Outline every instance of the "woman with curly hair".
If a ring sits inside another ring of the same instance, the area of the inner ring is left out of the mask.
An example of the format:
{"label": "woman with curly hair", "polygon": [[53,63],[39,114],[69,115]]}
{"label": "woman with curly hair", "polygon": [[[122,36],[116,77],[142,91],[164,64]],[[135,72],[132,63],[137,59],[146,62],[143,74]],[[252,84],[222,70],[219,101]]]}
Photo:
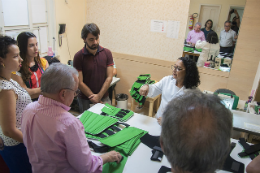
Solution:
{"label": "woman with curly hair", "polygon": [[157,118],[159,125],[161,121],[161,117],[168,103],[169,102],[177,96],[182,95],[185,91],[187,89],[196,89],[200,83],[200,78],[198,70],[195,62],[192,60],[186,57],[181,57],[176,61],[175,65],[171,65],[172,71],[172,75],[168,76],[167,76],[162,79],[157,83],[149,85],[147,84],[143,85],[140,89],[139,93],[144,96],[153,97],[158,96],[156,95],[162,94],[161,98],[162,97],[159,109],[156,116],[156,118]]}
{"label": "woman with curly hair", "polygon": [[202,67],[203,67],[205,62],[208,60],[214,60],[217,55],[218,57],[220,47],[218,43],[219,42],[217,33],[213,31],[211,31],[207,36],[206,41],[204,41],[198,40],[196,43],[195,48],[200,49],[202,49],[202,51],[199,57],[197,62],[197,66]]}
{"label": "woman with curly hair", "polygon": [[24,172],[28,173],[32,172],[31,167],[27,153],[26,149],[23,143],[23,135],[21,131],[21,120],[23,111],[28,104],[31,103],[31,98],[26,90],[20,86],[17,82],[11,79],[11,73],[19,69],[22,63],[22,59],[19,54],[19,49],[17,45],[15,40],[7,36],[0,36],[0,154],[6,163],[11,173],[15,173]]}
{"label": "woman with curly hair", "polygon": [[32,98],[38,98],[39,94],[40,94],[41,78],[42,74],[49,65],[46,59],[42,58],[39,57],[38,44],[36,36],[33,33],[29,32],[23,32],[19,34],[17,38],[18,46],[20,50],[20,55],[23,60],[21,70],[20,68],[20,73],[15,72],[18,75],[12,75],[12,78],[18,82],[22,87],[26,89]]}

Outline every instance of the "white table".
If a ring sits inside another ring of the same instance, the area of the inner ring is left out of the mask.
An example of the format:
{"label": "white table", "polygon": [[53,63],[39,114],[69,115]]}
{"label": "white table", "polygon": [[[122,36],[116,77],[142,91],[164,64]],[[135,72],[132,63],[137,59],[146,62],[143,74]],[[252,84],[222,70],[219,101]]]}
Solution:
{"label": "white table", "polygon": [[236,130],[240,131],[245,132],[256,135],[260,135],[260,115],[258,115],[247,113],[245,112],[232,110],[233,116],[233,128]]}
{"label": "white table", "polygon": [[[152,161],[150,159],[152,152],[151,154],[151,149],[142,143],[137,147],[137,148],[132,155],[133,156],[129,156],[127,161],[123,172],[126,173],[145,173],[147,172],[152,173],[157,173],[162,165],[169,167],[171,167],[169,162],[168,162],[166,156],[165,158],[165,154],[162,159],[162,162],[158,162]],[[156,122],[158,121],[154,118],[135,113],[133,117],[126,122],[127,123],[133,127],[136,127],[145,130],[149,132],[149,134],[156,136],[159,136],[161,132],[161,126]],[[251,162],[250,158],[243,159],[239,157],[238,156],[237,154],[243,150],[243,149],[236,139],[231,139],[231,143],[232,142],[238,143],[231,153],[231,157],[240,162],[245,163],[245,169],[247,165]],[[98,103],[89,109],[89,111],[99,114],[101,113],[101,109],[105,106],[102,104]],[[225,171],[219,170],[218,173],[223,173],[227,171]],[[97,153],[92,152],[93,155],[99,155],[101,154]]]}

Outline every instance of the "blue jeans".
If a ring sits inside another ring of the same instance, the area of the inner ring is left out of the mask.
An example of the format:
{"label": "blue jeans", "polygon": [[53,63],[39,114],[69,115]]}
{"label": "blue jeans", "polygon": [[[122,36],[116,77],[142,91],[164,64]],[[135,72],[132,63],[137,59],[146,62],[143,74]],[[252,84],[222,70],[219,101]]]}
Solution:
{"label": "blue jeans", "polygon": [[32,173],[31,164],[29,163],[29,159],[28,157],[26,148],[23,143],[21,143],[15,146],[4,146],[4,150],[0,150],[0,154],[4,160],[8,167],[10,171],[10,173]]}

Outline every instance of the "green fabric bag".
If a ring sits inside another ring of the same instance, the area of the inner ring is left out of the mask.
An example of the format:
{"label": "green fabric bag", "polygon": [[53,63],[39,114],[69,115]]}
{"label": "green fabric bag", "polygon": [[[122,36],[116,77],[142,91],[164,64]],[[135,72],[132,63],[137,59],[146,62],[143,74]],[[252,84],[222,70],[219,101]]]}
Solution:
{"label": "green fabric bag", "polygon": [[133,127],[127,127],[120,131],[115,134],[105,138],[100,139],[100,142],[111,147],[114,147],[119,145],[141,134],[143,135],[140,138],[145,134],[147,133],[146,131]]}
{"label": "green fabric bag", "polygon": [[102,172],[103,173],[122,173],[128,158],[128,157],[124,155],[121,152],[121,154],[123,158],[123,159],[120,163],[112,162],[107,163],[103,165]]}
{"label": "green fabric bag", "polygon": [[101,111],[112,117],[117,119],[122,122],[124,122],[130,119],[134,114],[134,112],[133,111],[117,108],[108,104],[107,102],[104,107],[103,107]]}
{"label": "green fabric bag", "polygon": [[91,134],[96,135],[100,133],[109,127],[113,125],[118,122],[118,120],[114,118],[108,116],[104,116],[97,114],[94,113],[89,111],[85,111],[80,118],[80,120],[84,126],[85,132]]}

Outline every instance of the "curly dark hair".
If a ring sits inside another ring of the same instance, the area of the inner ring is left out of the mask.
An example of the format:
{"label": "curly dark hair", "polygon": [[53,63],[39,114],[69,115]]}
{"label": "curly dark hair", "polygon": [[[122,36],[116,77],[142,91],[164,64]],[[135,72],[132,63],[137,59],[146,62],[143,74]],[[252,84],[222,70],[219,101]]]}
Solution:
{"label": "curly dark hair", "polygon": [[219,42],[217,33],[213,31],[212,31],[210,32],[209,32],[207,36],[206,41],[209,43],[215,44]]}
{"label": "curly dark hair", "polygon": [[0,35],[0,57],[2,58],[6,58],[6,53],[7,55],[9,46],[14,45],[18,44],[17,43],[14,39],[8,36],[6,36]]}
{"label": "curly dark hair", "polygon": [[210,19],[208,19],[205,23],[205,29],[207,27],[207,23],[210,21],[212,23],[210,29],[212,29],[213,25],[213,21]]}
{"label": "curly dark hair", "polygon": [[199,74],[198,69],[195,62],[189,58],[187,57],[181,57],[177,59],[180,60],[183,62],[183,63],[185,67],[186,71],[184,82],[184,86],[188,89],[192,89],[193,88],[198,87],[198,86],[200,83],[200,78]]}

